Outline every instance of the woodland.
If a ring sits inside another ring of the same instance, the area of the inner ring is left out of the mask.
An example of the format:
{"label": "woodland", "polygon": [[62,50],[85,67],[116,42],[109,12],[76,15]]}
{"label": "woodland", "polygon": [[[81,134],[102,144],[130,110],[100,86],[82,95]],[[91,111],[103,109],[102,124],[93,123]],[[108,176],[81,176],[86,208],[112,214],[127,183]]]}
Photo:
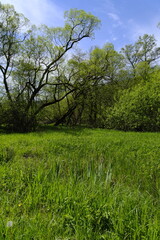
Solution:
{"label": "woodland", "polygon": [[157,46],[155,36],[146,34],[139,37],[135,43],[124,46],[120,51],[116,51],[112,43],[107,43],[101,48],[94,45],[87,53],[77,47],[77,44],[85,38],[94,38],[94,32],[100,25],[100,20],[91,14],[82,10],[72,9],[64,13],[65,22],[63,27],[49,27],[45,25],[37,26],[31,24],[25,16],[16,12],[13,6],[10,5],[0,4],[0,126],[14,132],[28,132],[36,130],[39,125],[44,124],[52,124],[56,126],[62,124],[71,126],[80,125],[90,127],[95,127],[128,131],[159,131],[160,127],[160,67],[159,63],[160,53],[160,47]]}

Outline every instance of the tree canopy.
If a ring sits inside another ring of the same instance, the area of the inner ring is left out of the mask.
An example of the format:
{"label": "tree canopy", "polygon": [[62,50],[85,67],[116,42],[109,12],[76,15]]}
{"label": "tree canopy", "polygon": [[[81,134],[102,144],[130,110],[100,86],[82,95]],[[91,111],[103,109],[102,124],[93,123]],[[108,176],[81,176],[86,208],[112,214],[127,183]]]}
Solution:
{"label": "tree canopy", "polygon": [[8,128],[13,131],[24,132],[32,131],[36,129],[38,125],[42,123],[67,124],[73,125],[78,124],[84,124],[88,126],[113,128],[125,130],[129,130],[156,131],[160,129],[159,114],[160,108],[158,91],[159,87],[160,67],[159,69],[160,47],[157,46],[155,36],[146,34],[139,37],[135,43],[124,46],[120,52],[116,51],[112,43],[107,43],[101,48],[97,46],[92,48],[88,53],[76,49],[68,58],[68,52],[76,46],[79,42],[85,38],[94,38],[94,32],[100,25],[100,20],[90,13],[86,13],[84,10],[72,9],[64,13],[64,27],[49,27],[45,25],[38,26],[32,25],[29,21],[23,14],[17,13],[12,5],[0,4],[0,125]]}

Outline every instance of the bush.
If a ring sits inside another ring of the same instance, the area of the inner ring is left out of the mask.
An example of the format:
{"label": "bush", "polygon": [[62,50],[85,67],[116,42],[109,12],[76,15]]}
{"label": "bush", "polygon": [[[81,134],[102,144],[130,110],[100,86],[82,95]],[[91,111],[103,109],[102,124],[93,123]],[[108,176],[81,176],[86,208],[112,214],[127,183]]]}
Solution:
{"label": "bush", "polygon": [[149,131],[160,131],[160,80],[155,76],[146,83],[143,82],[135,86],[133,89],[129,90],[122,91],[122,94],[119,99],[112,108],[107,110],[108,114],[106,121],[106,127],[111,128],[128,131],[126,130]]}

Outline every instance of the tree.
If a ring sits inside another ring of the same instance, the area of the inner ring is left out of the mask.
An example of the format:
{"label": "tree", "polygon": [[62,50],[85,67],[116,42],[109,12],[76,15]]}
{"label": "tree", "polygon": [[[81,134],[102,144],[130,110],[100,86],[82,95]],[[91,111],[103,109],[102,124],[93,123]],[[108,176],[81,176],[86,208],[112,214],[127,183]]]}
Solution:
{"label": "tree", "polygon": [[125,57],[128,66],[132,68],[134,75],[136,72],[136,66],[141,62],[146,62],[146,64],[150,65],[160,58],[160,48],[158,47],[156,47],[156,41],[154,36],[152,35],[145,34],[145,35],[139,37],[135,44],[126,45],[121,51]]}
{"label": "tree", "polygon": [[110,105],[113,100],[113,93],[116,88],[117,83],[119,78],[118,76],[123,68],[124,67],[123,60],[123,56],[115,51],[112,44],[107,44],[101,49],[96,47],[92,50],[87,58],[83,58],[84,55],[82,54],[71,59],[68,63],[68,67],[65,74],[66,78],[70,78],[70,82],[75,82],[77,87],[77,91],[72,94],[72,98],[69,99],[69,105],[67,110],[63,117],[61,118],[63,121],[69,118],[71,123],[83,123],[94,126],[102,126],[104,109],[108,105]]}
{"label": "tree", "polygon": [[37,116],[45,107],[55,104],[61,101],[76,90],[76,85],[64,76],[62,67],[65,55],[73,46],[84,38],[90,37],[94,37],[94,31],[99,25],[100,21],[95,16],[82,10],[72,9],[69,11],[65,12],[65,24],[63,28],[50,28],[44,25],[39,28],[33,26],[29,28],[28,26],[28,21],[23,15],[16,12],[13,6],[0,4],[0,68],[2,81],[4,88],[5,97],[8,102],[7,117],[9,126],[12,126],[13,130],[18,131],[29,131],[35,129]]}

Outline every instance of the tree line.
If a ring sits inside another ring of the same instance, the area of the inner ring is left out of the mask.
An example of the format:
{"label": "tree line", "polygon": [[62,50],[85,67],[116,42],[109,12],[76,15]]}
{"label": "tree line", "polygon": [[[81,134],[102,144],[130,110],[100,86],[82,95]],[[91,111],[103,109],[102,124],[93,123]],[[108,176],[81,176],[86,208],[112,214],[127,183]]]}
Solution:
{"label": "tree line", "polygon": [[93,47],[88,54],[77,48],[69,58],[67,53],[84,38],[93,38],[94,32],[100,25],[100,20],[91,14],[82,10],[72,9],[64,14],[65,23],[63,27],[54,28],[43,25],[39,27],[30,24],[29,20],[23,15],[16,12],[13,6],[0,3],[0,125],[17,132],[26,132],[35,130],[39,124],[46,123],[76,125],[82,124],[86,126],[111,128],[112,129],[147,131],[158,131],[160,128],[160,95],[159,87],[160,70],[159,65],[160,49],[156,44],[156,40],[153,35],[146,34],[139,37],[135,43],[127,45],[118,52],[114,49],[114,45],[110,43],[106,43],[102,48]]}

